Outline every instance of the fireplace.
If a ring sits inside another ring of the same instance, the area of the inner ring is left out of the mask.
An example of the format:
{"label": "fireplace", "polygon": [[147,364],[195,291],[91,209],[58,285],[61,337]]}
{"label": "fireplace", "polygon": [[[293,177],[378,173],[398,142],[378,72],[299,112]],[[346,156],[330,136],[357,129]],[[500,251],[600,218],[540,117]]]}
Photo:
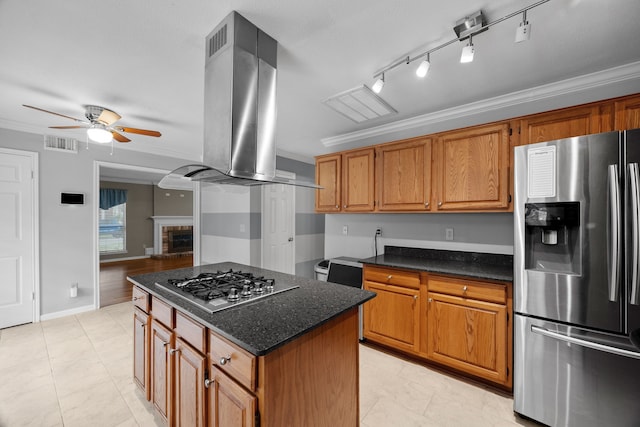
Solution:
{"label": "fireplace", "polygon": [[163,227],[163,249],[162,253],[172,254],[176,253],[189,252],[193,251],[193,226],[170,226],[168,227]]}

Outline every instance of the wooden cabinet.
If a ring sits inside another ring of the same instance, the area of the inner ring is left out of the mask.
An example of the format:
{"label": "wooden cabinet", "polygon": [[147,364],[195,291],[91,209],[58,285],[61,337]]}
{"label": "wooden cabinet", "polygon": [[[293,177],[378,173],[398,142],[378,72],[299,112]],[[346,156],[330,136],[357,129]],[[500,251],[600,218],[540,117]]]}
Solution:
{"label": "wooden cabinet", "polygon": [[509,164],[510,158],[508,124],[495,124],[484,126],[479,126],[464,130],[440,134],[437,142],[435,166],[436,168],[434,181],[437,189],[437,211],[502,210],[509,210],[511,206],[511,199],[509,185]]}
{"label": "wooden cabinet", "polygon": [[252,427],[256,425],[255,421],[257,412],[257,400],[255,396],[229,378],[223,373],[212,363],[210,366],[210,378],[207,383],[209,392],[208,402],[209,406],[209,427]]}
{"label": "wooden cabinet", "polygon": [[474,281],[442,276],[430,276],[427,285],[427,358],[431,360],[510,388],[511,384],[510,368],[511,364],[511,324],[508,316],[511,308],[509,289],[505,284]]}
{"label": "wooden cabinet", "polygon": [[178,338],[176,342],[175,350],[172,350],[175,355],[174,382],[174,425],[186,427],[201,427],[205,425],[205,378],[206,360],[205,356],[193,348],[182,339]]}
{"label": "wooden cabinet", "polygon": [[133,372],[134,381],[143,391],[147,400],[150,400],[150,367],[149,348],[150,326],[150,316],[136,306],[134,309],[134,333],[133,342],[134,340],[133,363],[134,367]]}
{"label": "wooden cabinet", "polygon": [[316,165],[315,174],[316,178],[315,182],[324,188],[316,190],[315,197],[316,211],[321,212],[340,212],[341,208],[342,168],[342,156],[340,154],[325,156],[316,158]]}
{"label": "wooden cabinet", "polygon": [[429,211],[431,202],[431,148],[432,142],[431,138],[422,137],[400,142],[380,145],[376,149],[376,166],[378,202],[377,210],[382,211]]}
{"label": "wooden cabinet", "polygon": [[543,142],[613,130],[613,117],[611,104],[592,104],[585,106],[575,107],[528,116],[520,120],[519,128],[521,145]]}
{"label": "wooden cabinet", "polygon": [[633,97],[628,97],[615,102],[615,130],[627,130],[640,128],[640,96],[635,96]]}
{"label": "wooden cabinet", "polygon": [[316,212],[362,212],[373,211],[374,207],[374,148],[358,149],[334,155],[316,157],[316,183],[325,188],[316,190]]}
{"label": "wooden cabinet", "polygon": [[419,352],[420,324],[419,295],[420,295],[419,286],[420,281],[419,274],[392,269],[387,269],[365,266],[364,273],[364,289],[376,292],[377,296],[363,305],[363,335],[367,339],[402,350],[414,353]]}
{"label": "wooden cabinet", "polygon": [[172,330],[171,330],[155,319],[152,319],[151,336],[150,361],[151,375],[151,400],[156,410],[163,419],[171,425],[172,407],[172,370],[172,351],[174,338]]}

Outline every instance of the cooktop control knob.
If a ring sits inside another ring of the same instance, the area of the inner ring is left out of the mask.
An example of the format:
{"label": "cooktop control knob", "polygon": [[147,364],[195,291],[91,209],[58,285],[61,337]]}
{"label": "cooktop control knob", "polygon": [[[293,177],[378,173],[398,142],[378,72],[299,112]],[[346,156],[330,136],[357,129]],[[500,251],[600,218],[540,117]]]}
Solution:
{"label": "cooktop control knob", "polygon": [[231,288],[228,292],[227,299],[230,301],[235,301],[239,299],[240,297],[238,293],[238,289],[234,288]]}
{"label": "cooktop control knob", "polygon": [[253,291],[253,292],[257,294],[261,294],[264,293],[265,289],[264,288],[264,283],[262,282],[257,282]]}
{"label": "cooktop control knob", "polygon": [[264,282],[266,282],[266,286],[265,287],[267,291],[273,291],[274,289],[274,283],[275,283],[274,279],[268,279]]}
{"label": "cooktop control knob", "polygon": [[243,288],[241,292],[241,297],[246,298],[250,297],[251,295],[252,294],[250,285],[246,284],[242,286],[244,287]]}

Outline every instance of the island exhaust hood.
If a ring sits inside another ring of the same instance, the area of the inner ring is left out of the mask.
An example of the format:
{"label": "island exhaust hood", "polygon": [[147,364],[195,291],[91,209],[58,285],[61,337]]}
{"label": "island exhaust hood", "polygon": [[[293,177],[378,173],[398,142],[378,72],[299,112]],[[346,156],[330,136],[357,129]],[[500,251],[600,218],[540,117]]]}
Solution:
{"label": "island exhaust hood", "polygon": [[175,188],[180,182],[197,181],[241,185],[256,185],[274,183],[288,184],[316,188],[322,188],[311,182],[292,180],[276,176],[276,147],[275,143],[276,111],[277,42],[235,11],[227,16],[206,38],[203,165],[193,164],[180,167],[166,176],[158,185],[163,188]]}

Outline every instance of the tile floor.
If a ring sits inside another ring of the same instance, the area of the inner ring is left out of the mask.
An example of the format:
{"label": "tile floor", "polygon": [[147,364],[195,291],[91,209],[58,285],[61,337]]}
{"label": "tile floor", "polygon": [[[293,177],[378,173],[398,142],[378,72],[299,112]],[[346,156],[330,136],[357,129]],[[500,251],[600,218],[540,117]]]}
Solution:
{"label": "tile floor", "polygon": [[[132,380],[132,308],[129,302],[110,306],[94,312],[0,330],[0,427],[35,426],[163,426]],[[361,427],[455,426],[531,426],[535,424],[513,417],[512,400],[487,389],[394,357],[365,346],[361,346]]]}

